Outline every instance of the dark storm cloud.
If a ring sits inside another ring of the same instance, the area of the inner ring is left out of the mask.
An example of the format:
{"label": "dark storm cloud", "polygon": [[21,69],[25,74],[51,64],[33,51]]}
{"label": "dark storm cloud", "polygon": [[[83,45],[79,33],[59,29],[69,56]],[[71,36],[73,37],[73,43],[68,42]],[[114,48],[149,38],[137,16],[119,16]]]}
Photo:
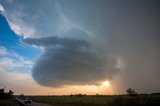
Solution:
{"label": "dark storm cloud", "polygon": [[[61,4],[65,7],[65,12],[69,14],[68,16],[74,14],[75,17],[70,16],[74,20],[78,22],[87,28],[93,29],[97,34],[95,36],[96,40],[94,41],[97,48],[101,50],[108,55],[112,55],[121,58],[120,64],[121,70],[118,74],[119,79],[115,79],[117,83],[113,85],[115,85],[117,89],[116,90],[121,92],[125,92],[128,87],[133,87],[139,92],[155,92],[155,91],[159,92],[160,88],[160,47],[160,1],[156,0],[135,0],[131,1],[125,0],[120,1],[118,0],[111,1],[109,0],[105,0],[90,2],[91,1],[81,2],[74,2],[74,0],[71,0]],[[70,11],[71,7],[69,7],[69,4],[72,4],[72,8],[74,8],[74,11]],[[81,7],[83,4],[83,8]],[[121,82],[120,84],[117,82]],[[87,18],[90,17],[90,19]]]}
{"label": "dark storm cloud", "polygon": [[77,49],[83,47],[88,48],[89,46],[89,42],[82,40],[74,39],[64,38],[60,38],[55,36],[53,37],[39,38],[27,38],[22,40],[22,42],[23,42],[29,45],[34,45],[40,47],[46,47],[60,45],[64,47],[70,48],[74,48]]}
{"label": "dark storm cloud", "polygon": [[[160,51],[160,29],[159,31],[160,25],[160,2],[155,0],[155,1],[150,0],[142,1],[144,0],[138,1],[128,1],[126,0],[126,2],[113,2],[109,5],[112,7],[116,7],[112,9],[112,16],[109,16],[104,28],[100,28],[101,32],[103,32],[102,35],[103,34],[105,29],[107,30],[103,36],[98,42],[100,42],[104,41],[104,46],[103,44],[104,50],[106,50],[110,52],[108,53],[116,56],[122,58],[122,62],[124,66],[119,75],[121,83],[120,86],[117,86],[117,91],[121,89],[124,89],[120,91],[126,92],[125,91],[128,87],[132,87],[134,88],[139,92],[155,92],[155,91],[159,92],[160,86]],[[108,49],[104,49],[106,45],[108,45]],[[108,18],[104,16],[103,18]]]}
{"label": "dark storm cloud", "polygon": [[45,48],[43,53],[36,62],[32,69],[32,75],[33,77],[39,84],[47,86],[56,86],[71,85],[82,84],[80,85],[89,84],[98,84],[98,81],[102,81],[107,79],[111,79],[119,70],[116,66],[117,62],[117,59],[113,57],[108,57],[103,55],[99,53],[94,52],[90,46],[89,48],[89,42],[88,42],[84,40],[73,39],[65,38],[52,37],[49,37],[45,38],[27,38],[22,40],[23,42],[27,44],[32,45],[43,47]]}

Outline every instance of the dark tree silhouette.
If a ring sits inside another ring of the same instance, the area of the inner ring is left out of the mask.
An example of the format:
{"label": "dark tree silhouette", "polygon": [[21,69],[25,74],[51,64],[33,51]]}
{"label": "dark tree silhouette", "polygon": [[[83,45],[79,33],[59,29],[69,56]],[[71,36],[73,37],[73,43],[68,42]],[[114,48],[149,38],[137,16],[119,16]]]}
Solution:
{"label": "dark tree silhouette", "polygon": [[8,95],[11,97],[9,98],[13,97],[14,92],[11,90],[9,90]]}
{"label": "dark tree silhouette", "polygon": [[24,99],[25,98],[24,94],[20,94],[19,97],[20,99]]}
{"label": "dark tree silhouette", "polygon": [[0,99],[8,99],[13,97],[13,93],[15,93],[11,90],[8,91],[10,92],[3,92],[5,91],[5,87],[1,89],[0,90]]}
{"label": "dark tree silhouette", "polygon": [[0,99],[3,99],[5,97],[4,88],[2,89],[0,89]]}
{"label": "dark tree silhouette", "polygon": [[134,89],[130,88],[129,88],[125,91],[131,96],[136,96],[137,94]]}

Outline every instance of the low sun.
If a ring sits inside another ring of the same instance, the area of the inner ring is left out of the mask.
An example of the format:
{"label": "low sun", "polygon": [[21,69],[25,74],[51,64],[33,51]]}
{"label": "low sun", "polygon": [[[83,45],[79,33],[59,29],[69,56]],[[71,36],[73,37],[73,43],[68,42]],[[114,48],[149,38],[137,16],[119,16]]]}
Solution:
{"label": "low sun", "polygon": [[110,82],[108,81],[106,81],[102,83],[106,86],[110,86]]}

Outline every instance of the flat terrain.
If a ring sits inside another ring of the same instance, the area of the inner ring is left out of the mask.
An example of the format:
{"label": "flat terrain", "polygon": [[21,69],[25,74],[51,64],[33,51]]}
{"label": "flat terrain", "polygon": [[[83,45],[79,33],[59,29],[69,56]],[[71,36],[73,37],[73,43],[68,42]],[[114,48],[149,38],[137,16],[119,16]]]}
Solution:
{"label": "flat terrain", "polygon": [[160,106],[160,95],[146,95],[130,96],[124,96],[120,95],[122,96],[84,96],[80,97],[74,96],[36,96],[32,97],[33,99],[33,101],[42,103],[49,104],[53,106]]}
{"label": "flat terrain", "polygon": [[17,106],[18,105],[16,101],[14,100],[16,99],[10,99],[2,100],[4,99],[1,100],[0,98],[0,106]]}
{"label": "flat terrain", "polygon": [[49,105],[41,103],[31,102],[33,103],[24,103],[24,100],[16,98],[19,103],[25,106],[52,106],[50,105]]}
{"label": "flat terrain", "polygon": [[41,103],[32,102],[31,104],[26,104],[26,106],[52,106],[50,105],[49,105]]}
{"label": "flat terrain", "polygon": [[[156,95],[143,95],[131,96],[123,95],[105,96],[100,96],[102,95],[94,96],[86,96],[88,95],[75,96],[71,95],[73,96],[33,96],[31,97],[33,101],[31,104],[27,104],[24,106],[160,106],[160,94]],[[14,99],[9,99],[3,100],[4,99],[0,100],[0,106],[18,106],[16,100]],[[22,103],[24,103],[24,101],[22,100],[18,100]]]}
{"label": "flat terrain", "polygon": [[39,102],[42,103],[50,104],[54,106],[106,106],[107,104],[107,100],[108,102],[109,98],[101,97],[94,97],[90,96],[82,97],[68,97],[70,96],[63,97],[65,96],[54,97],[40,96],[38,97],[33,97],[33,101]]}

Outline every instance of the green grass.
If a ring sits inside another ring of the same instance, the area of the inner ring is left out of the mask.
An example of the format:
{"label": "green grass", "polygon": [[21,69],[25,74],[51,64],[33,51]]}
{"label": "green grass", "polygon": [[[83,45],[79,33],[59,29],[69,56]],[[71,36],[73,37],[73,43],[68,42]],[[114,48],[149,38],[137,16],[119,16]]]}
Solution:
{"label": "green grass", "polygon": [[68,97],[70,96],[62,97],[64,96],[58,97],[49,97],[45,96],[47,97],[39,96],[41,97],[34,97],[33,100],[34,101],[42,103],[50,104],[54,106],[106,106],[107,104],[108,98],[102,97],[93,97],[89,96],[83,97]]}
{"label": "green grass", "polygon": [[3,100],[4,99],[0,100],[0,106],[15,106],[16,105],[16,101],[13,99],[5,99]]}
{"label": "green grass", "polygon": [[67,96],[54,96],[56,97],[48,96],[37,96],[33,97],[33,101],[42,103],[49,104],[55,106],[160,106],[160,96],[146,95],[141,96],[143,95],[136,96],[130,97],[132,96],[122,96],[123,95],[119,96],[87,96],[78,97],[74,96],[73,97]]}

